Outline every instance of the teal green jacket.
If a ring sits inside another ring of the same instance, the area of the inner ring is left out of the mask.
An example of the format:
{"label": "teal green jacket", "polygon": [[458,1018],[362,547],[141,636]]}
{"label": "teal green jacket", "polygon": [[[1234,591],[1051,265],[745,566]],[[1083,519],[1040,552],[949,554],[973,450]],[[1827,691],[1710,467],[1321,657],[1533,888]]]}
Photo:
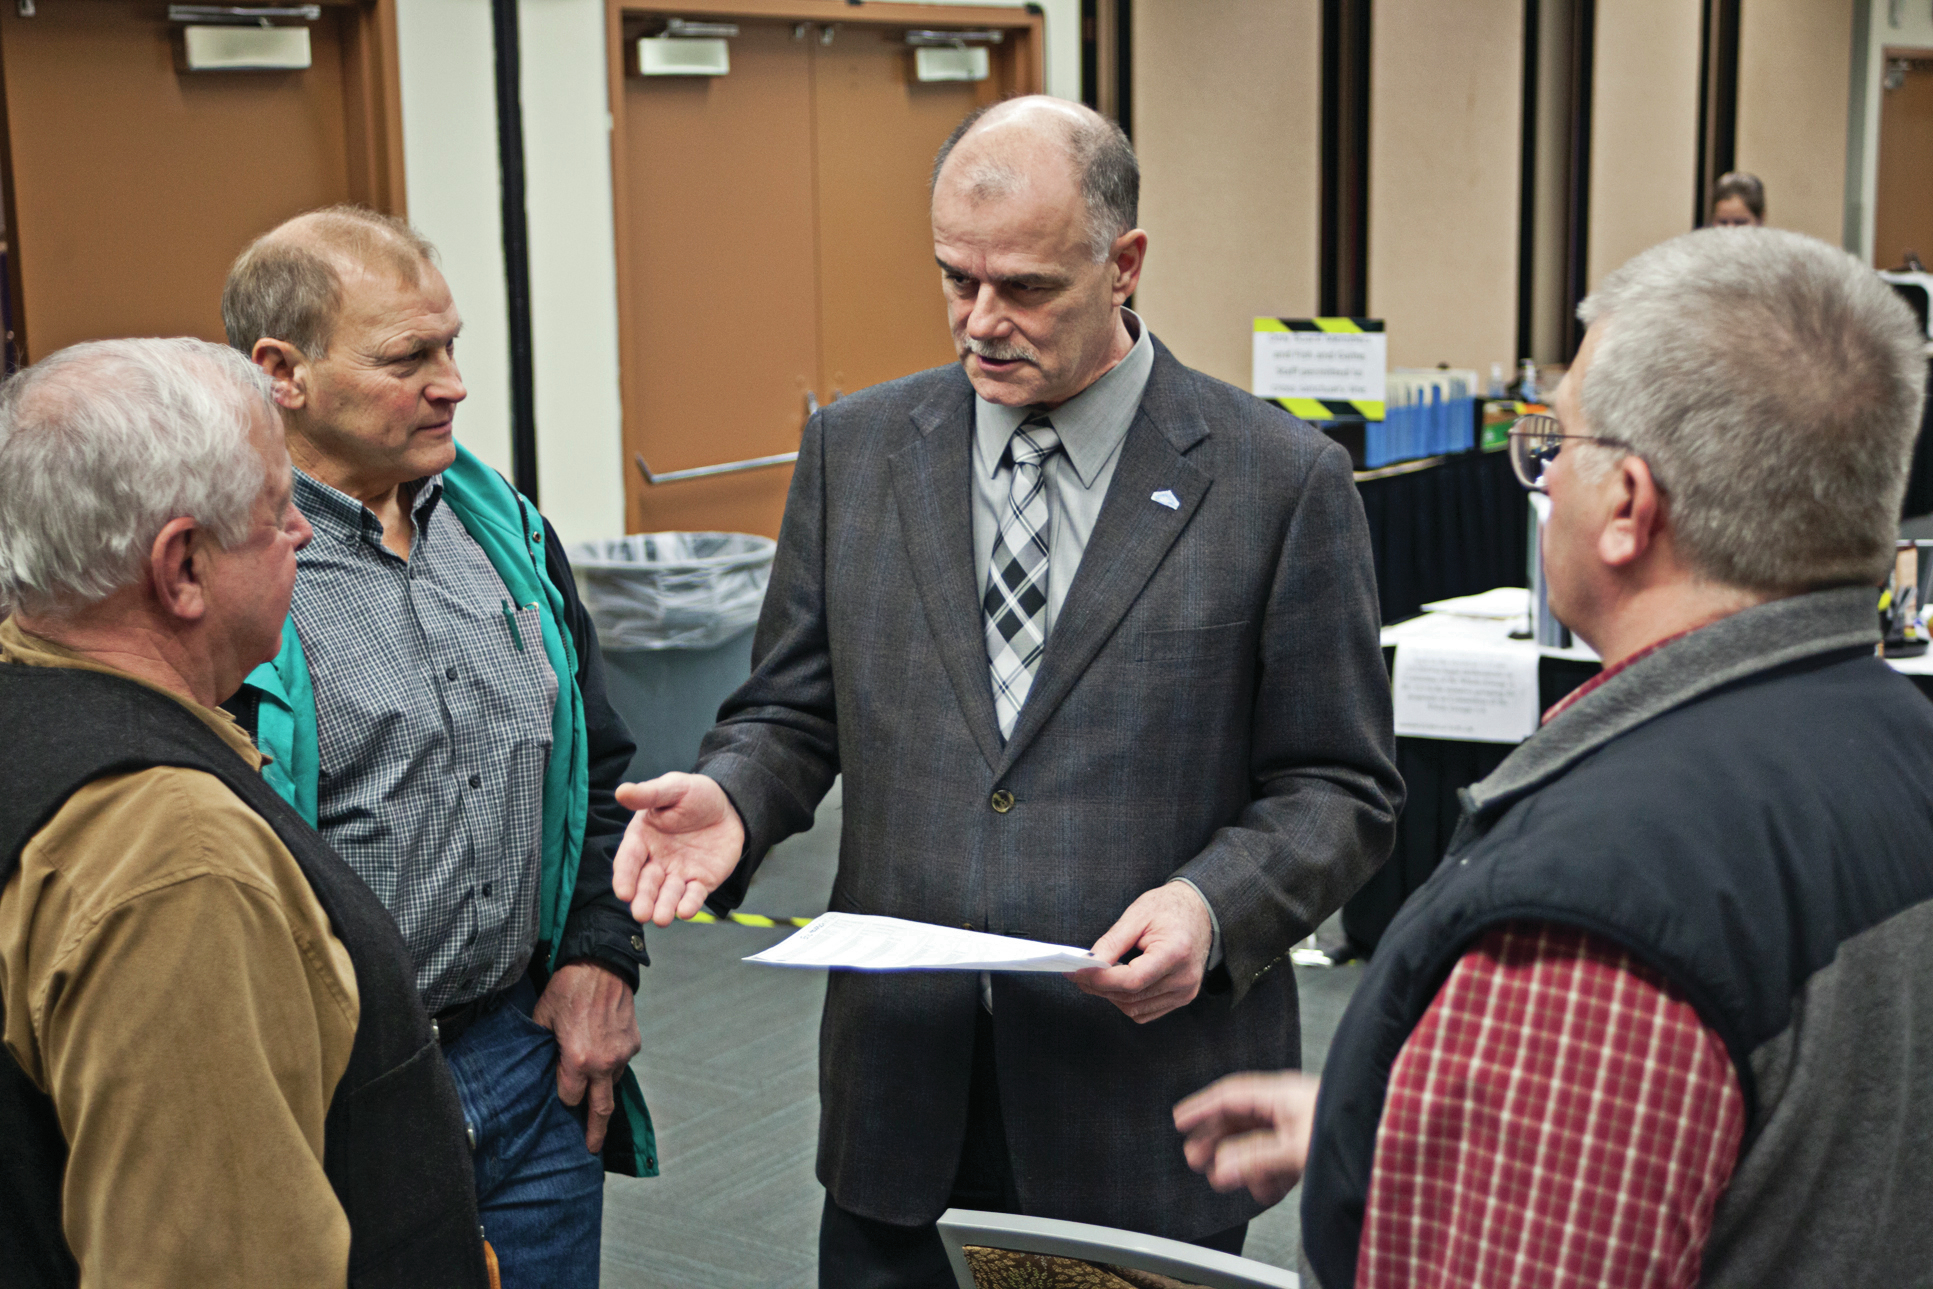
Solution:
{"label": "teal green jacket", "polygon": [[[487,556],[517,604],[539,609],[544,651],[559,684],[552,725],[553,742],[543,786],[539,965],[544,973],[556,969],[577,880],[589,808],[589,744],[582,684],[586,653],[573,638],[567,608],[575,605],[575,586],[560,587],[546,563],[546,528],[534,505],[517,493],[497,472],[459,445],[456,462],[442,473],[443,499]],[[265,779],[313,826],[317,826],[318,743],[315,699],[308,666],[292,617],[284,625],[281,652],[246,678],[245,686],[255,692],[257,744],[271,759],[263,771]],[[630,1176],[654,1176],[658,1171],[654,1129],[634,1073],[628,1067],[623,1073],[603,1155],[606,1170]]]}

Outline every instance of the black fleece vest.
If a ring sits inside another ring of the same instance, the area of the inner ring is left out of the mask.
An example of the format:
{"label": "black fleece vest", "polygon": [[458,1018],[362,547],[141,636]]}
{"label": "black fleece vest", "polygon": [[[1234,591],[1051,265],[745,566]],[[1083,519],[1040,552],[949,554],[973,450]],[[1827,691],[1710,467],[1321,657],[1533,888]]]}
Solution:
{"label": "black fleece vest", "polygon": [[[1746,1101],[1747,1125],[1736,1184],[1770,1111],[1751,1057],[1794,1026],[1796,999],[1853,938],[1933,899],[1933,706],[1868,650],[1831,653],[1771,670],[1703,695],[1607,741],[1560,775],[1465,817],[1442,864],[1389,926],[1339,1027],[1326,1060],[1302,1202],[1303,1250],[1323,1289],[1353,1286],[1377,1135],[1394,1059],[1460,956],[1485,931],[1513,919],[1574,926],[1617,943],[1672,981],[1727,1046]],[[1781,1221],[1778,1204],[1754,1202],[1754,1212],[1723,1213],[1705,1261],[1706,1283],[1736,1279],[1720,1261],[1776,1235],[1752,1227]],[[1853,1184],[1873,1162],[1836,1147],[1820,1151],[1782,1184],[1805,1191]],[[1878,1032],[1856,1036],[1882,1052],[1896,1037]],[[1819,1083],[1792,1076],[1768,1092]],[[1815,1283],[1855,1283],[1851,1275]]]}
{"label": "black fleece vest", "polygon": [[[101,777],[166,765],[214,775],[266,821],[294,856],[354,964],[361,1014],[348,1063],[325,1119],[324,1168],[350,1222],[350,1289],[486,1285],[469,1153],[456,1090],[415,989],[410,958],[389,914],[358,877],[238,755],[181,704],[132,681],[80,670],[0,665],[0,725],[8,744],[0,765],[0,887],[12,878],[25,846],[76,790]],[[68,1151],[52,1103],[9,1056],[0,1058],[0,1263],[9,1287],[73,1286],[79,1278],[61,1226],[61,1189]],[[221,1114],[221,1088],[205,1089],[204,1113]]]}

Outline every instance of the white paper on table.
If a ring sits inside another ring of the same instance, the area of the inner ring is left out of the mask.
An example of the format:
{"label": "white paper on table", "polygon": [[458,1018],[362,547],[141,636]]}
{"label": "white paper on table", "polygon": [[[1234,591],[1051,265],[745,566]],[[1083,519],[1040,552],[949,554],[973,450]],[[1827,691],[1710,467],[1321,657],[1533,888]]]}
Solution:
{"label": "white paper on table", "polygon": [[1422,607],[1425,612],[1446,613],[1469,617],[1497,619],[1519,619],[1527,617],[1530,611],[1530,593],[1526,588],[1498,587],[1485,592],[1426,603]]}
{"label": "white paper on table", "polygon": [[1481,742],[1520,743],[1536,730],[1539,718],[1538,649],[1527,644],[1486,646],[1480,642],[1452,638],[1437,640],[1409,640],[1397,645],[1393,681],[1395,731],[1398,735]]}
{"label": "white paper on table", "polygon": [[1447,641],[1463,644],[1467,647],[1508,647],[1512,644],[1510,632],[1520,624],[1501,619],[1481,618],[1450,614],[1427,613],[1382,629],[1381,643],[1385,646],[1398,646],[1415,642],[1431,643]]}
{"label": "white paper on table", "polygon": [[1065,972],[1110,965],[1087,950],[888,917],[832,912],[820,916],[776,946],[743,961],[798,968],[843,968],[881,971],[902,970],[939,970]]}

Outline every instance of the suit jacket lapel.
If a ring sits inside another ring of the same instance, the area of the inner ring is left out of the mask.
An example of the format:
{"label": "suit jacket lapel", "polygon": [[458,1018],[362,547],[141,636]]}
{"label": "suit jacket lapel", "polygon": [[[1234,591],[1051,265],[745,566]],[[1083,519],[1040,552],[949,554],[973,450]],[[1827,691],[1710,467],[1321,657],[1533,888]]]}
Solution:
{"label": "suit jacket lapel", "polygon": [[919,435],[891,457],[891,476],[903,537],[929,628],[970,730],[990,766],[998,764],[1002,751],[992,696],[973,543],[971,478],[974,402],[963,374],[957,384],[919,404],[911,413]]}
{"label": "suit jacket lapel", "polygon": [[[1000,774],[1015,762],[1084,673],[1154,573],[1205,497],[1213,479],[1182,455],[1208,434],[1186,383],[1186,372],[1157,340],[1155,365],[1140,407],[1121,448],[1121,456],[1075,578],[1063,602],[1030,693],[996,767]],[[1162,489],[1172,493],[1180,506],[1172,509],[1151,499]]]}

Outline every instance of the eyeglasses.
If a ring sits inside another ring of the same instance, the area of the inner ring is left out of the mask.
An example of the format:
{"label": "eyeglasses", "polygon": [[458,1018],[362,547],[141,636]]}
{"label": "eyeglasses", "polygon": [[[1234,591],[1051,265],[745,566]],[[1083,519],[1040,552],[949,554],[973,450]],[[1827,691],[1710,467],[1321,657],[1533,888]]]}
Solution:
{"label": "eyeglasses", "polygon": [[1545,481],[1550,463],[1556,458],[1565,440],[1583,441],[1629,450],[1629,445],[1621,441],[1600,436],[1564,434],[1557,418],[1548,414],[1532,413],[1520,417],[1508,431],[1508,445],[1511,464],[1520,483],[1528,490],[1546,492]]}

